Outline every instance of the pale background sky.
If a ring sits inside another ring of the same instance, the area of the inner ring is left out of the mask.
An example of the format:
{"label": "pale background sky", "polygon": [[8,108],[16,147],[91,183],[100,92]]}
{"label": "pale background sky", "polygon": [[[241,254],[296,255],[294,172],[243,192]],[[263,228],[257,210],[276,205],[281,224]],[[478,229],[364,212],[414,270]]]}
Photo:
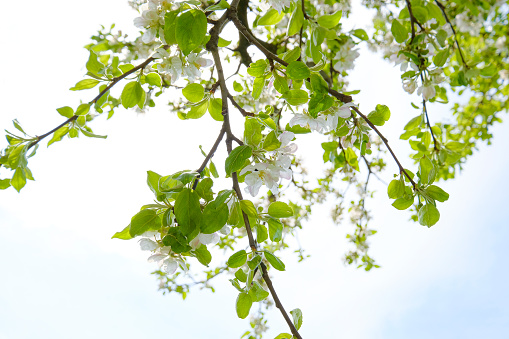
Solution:
{"label": "pale background sky", "polygon": [[[162,296],[153,277],[148,274],[156,267],[146,262],[147,253],[140,251],[135,241],[110,240],[111,235],[125,226],[141,205],[152,200],[151,193],[145,184],[146,169],[167,174],[183,169],[195,169],[201,162],[198,145],[209,149],[221,124],[207,117],[198,121],[182,121],[162,107],[143,115],[121,109],[107,122],[102,116],[91,124],[95,133],[108,135],[108,140],[82,138],[60,142],[46,149],[46,141],[29,163],[37,182],[29,182],[20,195],[12,189],[0,193],[0,339],[41,338],[238,338],[249,326],[248,321],[237,319],[234,307],[236,292],[225,276],[215,279],[216,293],[193,290],[184,303],[178,295]],[[392,209],[383,185],[373,182],[379,193],[369,204],[375,217],[371,225],[380,231],[372,240],[372,254],[383,267],[368,273],[342,264],[341,257],[347,249],[344,238],[346,226],[335,227],[328,219],[330,206],[320,207],[300,235],[301,243],[312,257],[299,265],[293,255],[284,256],[287,272],[273,272],[274,283],[287,310],[300,307],[305,315],[301,334],[306,338],[507,338],[509,331],[508,255],[507,202],[508,182],[505,177],[508,165],[509,126],[494,127],[494,146],[482,146],[455,181],[440,184],[452,197],[440,207],[441,221],[430,230],[408,221],[409,214]],[[2,38],[0,96],[2,108],[0,127],[12,130],[11,120],[17,118],[28,133],[42,134],[64,121],[53,109],[66,105],[77,106],[79,99],[90,100],[96,90],[76,93],[67,90],[83,77],[87,53],[82,47],[101,24],[115,23],[125,31],[132,32],[132,20],[136,15],[123,0],[84,2],[50,1],[24,1],[22,10],[17,2],[5,2],[0,27]],[[378,103],[388,105],[394,115],[382,129],[406,167],[411,167],[407,145],[398,139],[401,128],[416,113],[410,106],[411,97],[402,91],[398,70],[371,54],[363,53],[351,78],[351,89],[363,89],[356,99],[367,113]],[[301,139],[299,146],[312,170],[321,163],[321,155],[310,156],[306,151],[319,147],[319,139],[313,136]],[[268,339],[288,330],[278,311],[274,308],[270,313]],[[430,109],[431,119],[436,120],[448,115],[445,107],[432,105]],[[396,169],[388,158],[390,166],[382,176],[388,182]],[[221,164],[225,149],[216,155],[216,164]],[[366,15],[362,11],[356,22],[359,28]]]}

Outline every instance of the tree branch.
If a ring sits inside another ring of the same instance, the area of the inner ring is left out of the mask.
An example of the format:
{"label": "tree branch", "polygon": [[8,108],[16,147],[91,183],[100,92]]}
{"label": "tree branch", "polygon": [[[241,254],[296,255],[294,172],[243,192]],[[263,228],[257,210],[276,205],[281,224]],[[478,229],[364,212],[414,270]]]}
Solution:
{"label": "tree branch", "polygon": [[[156,58],[150,57],[142,63],[123,74],[110,80],[110,84],[103,90],[93,99],[87,104],[91,105],[95,103],[106,93],[121,80],[133,73],[139,70],[144,68],[151,62]],[[36,140],[31,143],[28,148],[29,149],[36,145],[42,140],[67,124],[76,120],[78,117],[76,114],[66,121],[50,131],[42,135],[37,137]],[[164,50],[165,49],[169,48],[168,44],[163,46]]]}
{"label": "tree branch", "polygon": [[[225,127],[227,150],[229,154],[232,150],[232,144],[233,140],[238,140],[232,133],[229,119],[228,102],[228,92],[218,49],[218,38],[225,21],[229,18],[236,17],[236,11],[239,0],[233,0],[230,7],[220,19],[216,23],[210,31],[211,37],[206,47],[212,54],[215,63],[221,90],[222,104],[222,112],[224,119],[224,129]],[[282,305],[273,287],[272,283],[265,266],[262,262],[263,277],[270,291],[272,296],[291,330],[293,335],[298,339],[303,339],[300,335]],[[250,247],[253,251],[258,252],[257,243],[255,242],[248,216],[242,212]],[[233,187],[240,201],[243,199],[238,180],[237,173],[233,171],[232,175]]]}

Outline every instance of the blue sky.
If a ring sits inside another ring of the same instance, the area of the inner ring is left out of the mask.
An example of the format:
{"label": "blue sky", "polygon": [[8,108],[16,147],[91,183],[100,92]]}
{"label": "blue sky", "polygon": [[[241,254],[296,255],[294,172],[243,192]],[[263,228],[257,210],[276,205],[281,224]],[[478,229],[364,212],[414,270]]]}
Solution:
{"label": "blue sky", "polygon": [[[219,126],[212,121],[184,122],[163,109],[141,115],[120,109],[110,121],[99,119],[93,123],[94,132],[109,135],[108,140],[66,140],[49,148],[42,147],[30,163],[35,179],[19,194],[11,190],[0,193],[0,339],[43,338],[183,338],[238,338],[249,325],[247,321],[236,318],[234,306],[236,295],[226,276],[216,279],[217,294],[194,290],[184,302],[176,295],[162,296],[150,272],[154,269],[136,243],[109,239],[114,232],[122,229],[141,205],[151,200],[151,194],[144,183],[146,170],[169,173],[186,168],[195,168],[201,160],[197,145],[211,145]],[[508,166],[509,126],[495,126],[493,146],[481,146],[455,181],[440,184],[452,197],[440,207],[442,218],[431,230],[408,221],[409,214],[391,208],[383,184],[372,182],[379,192],[370,204],[374,214],[373,227],[380,231],[372,240],[372,254],[383,267],[369,273],[342,265],[341,256],[347,249],[344,237],[347,226],[333,226],[328,219],[330,206],[320,207],[300,235],[300,241],[312,257],[300,264],[293,255],[284,256],[287,272],[274,272],[274,282],[287,310],[300,307],[304,314],[303,337],[368,339],[383,338],[506,338],[509,331],[508,258],[507,195],[509,184],[505,178]],[[134,14],[124,1],[92,1],[71,3],[63,1],[52,3],[52,11],[47,10],[48,3],[27,1],[23,21],[16,15],[7,16],[0,24],[5,46],[10,46],[10,52],[0,54],[0,64],[13,66],[4,68],[0,91],[4,106],[0,118],[0,128],[10,128],[12,119],[18,118],[27,130],[40,134],[59,124],[62,118],[52,109],[66,105],[75,105],[90,94],[69,92],[68,88],[83,77],[87,54],[82,47],[99,25],[114,22],[125,31],[131,32]],[[394,115],[382,129],[406,166],[411,166],[407,146],[398,139],[399,131],[415,113],[410,106],[411,97],[402,92],[398,70],[370,55],[363,54],[357,61],[357,69],[351,80],[351,88],[363,89],[358,98],[361,109],[368,112],[377,104],[387,104]],[[318,146],[319,138],[311,135],[298,144],[311,172],[318,170],[321,156],[309,152]],[[277,310],[271,310],[267,339],[287,329]],[[165,150],[171,142],[179,140],[185,127],[196,131],[192,139]],[[443,106],[431,105],[431,120],[437,120],[448,113]],[[14,2],[4,4],[6,14],[20,10]],[[383,177],[388,182],[396,168],[391,163]],[[222,150],[216,155],[219,160],[226,153]]]}

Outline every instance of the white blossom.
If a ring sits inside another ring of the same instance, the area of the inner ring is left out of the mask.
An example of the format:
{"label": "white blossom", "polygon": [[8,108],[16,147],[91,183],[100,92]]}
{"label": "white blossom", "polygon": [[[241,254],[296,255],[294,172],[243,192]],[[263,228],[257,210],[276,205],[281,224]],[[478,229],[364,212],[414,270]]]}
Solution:
{"label": "white blossom", "polygon": [[308,115],[304,114],[295,114],[293,118],[290,120],[289,125],[292,127],[298,125],[304,128],[309,128],[310,130],[314,130],[321,133],[327,129],[327,123],[325,119],[321,116],[316,118],[316,119]]}

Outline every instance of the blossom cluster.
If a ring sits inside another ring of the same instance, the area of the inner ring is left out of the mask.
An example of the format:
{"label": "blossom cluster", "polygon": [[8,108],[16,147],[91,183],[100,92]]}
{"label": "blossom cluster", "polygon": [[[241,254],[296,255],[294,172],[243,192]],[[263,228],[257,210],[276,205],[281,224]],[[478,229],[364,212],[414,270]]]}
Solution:
{"label": "blossom cluster", "polygon": [[201,77],[200,69],[203,67],[209,67],[213,64],[212,60],[203,57],[204,52],[198,53],[190,53],[186,58],[176,51],[174,55],[172,55],[165,48],[158,48],[152,57],[162,59],[157,65],[158,72],[163,75],[168,75],[172,84],[179,80],[181,76],[185,76],[191,82],[193,82]]}
{"label": "blossom cluster", "polygon": [[338,125],[339,118],[346,119],[351,116],[350,106],[351,108],[354,104],[352,103],[348,103],[341,106],[332,108],[328,110],[329,114],[319,115],[316,119],[307,114],[295,114],[293,118],[290,120],[289,125],[292,127],[298,125],[301,127],[316,131],[322,133],[335,130]]}
{"label": "blossom cluster", "polygon": [[254,197],[258,194],[259,190],[263,184],[274,194],[279,193],[279,184],[281,179],[291,180],[293,174],[291,168],[291,160],[290,155],[296,152],[298,146],[294,143],[290,143],[295,137],[293,132],[284,131],[278,138],[281,144],[280,147],[270,152],[269,159],[266,159],[266,162],[260,162],[244,167],[240,173],[240,175],[251,172],[245,176],[245,182],[247,185],[245,191]]}

